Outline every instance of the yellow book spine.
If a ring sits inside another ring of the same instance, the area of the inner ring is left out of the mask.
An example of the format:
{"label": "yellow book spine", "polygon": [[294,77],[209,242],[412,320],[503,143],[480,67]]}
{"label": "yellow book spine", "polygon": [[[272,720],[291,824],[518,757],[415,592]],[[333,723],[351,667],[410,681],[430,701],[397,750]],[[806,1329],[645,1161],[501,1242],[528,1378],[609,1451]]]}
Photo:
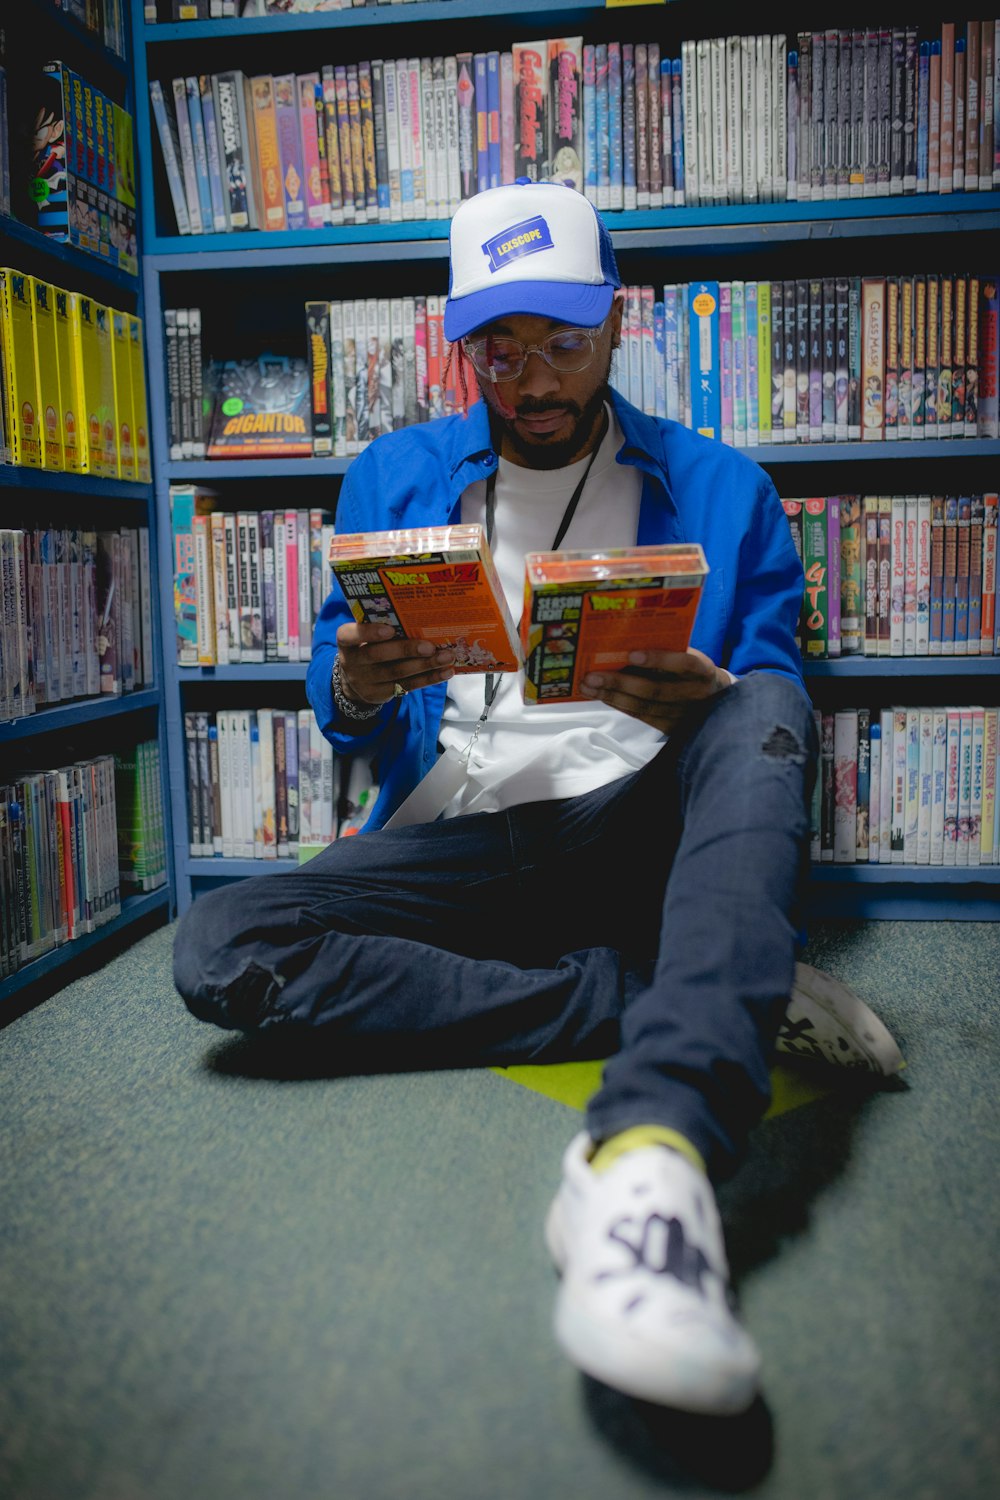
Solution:
{"label": "yellow book spine", "polygon": [[42,466],[47,470],[63,471],[64,463],[60,414],[61,410],[54,306],[56,289],[47,282],[31,277],[29,281],[32,313],[35,366],[39,406]]}
{"label": "yellow book spine", "polygon": [[41,467],[41,443],[29,279],[25,274],[10,268],[2,268],[0,272],[0,320],[2,324],[3,360],[12,460],[15,465]]}
{"label": "yellow book spine", "polygon": [[81,472],[83,468],[80,417],[83,407],[79,385],[76,352],[76,341],[73,329],[69,292],[55,286],[54,291],[54,319],[60,399],[59,422],[65,471]]}
{"label": "yellow book spine", "polygon": [[82,434],[81,449],[82,471],[97,475],[103,474],[103,444],[101,414],[101,382],[100,353],[97,342],[96,315],[97,304],[90,298],[72,291],[70,297],[73,339],[82,422],[80,428]]}
{"label": "yellow book spine", "polygon": [[130,339],[127,314],[117,310],[110,310],[112,333],[114,388],[114,406],[117,440],[118,478],[134,482],[136,476],[133,404],[132,396]]}
{"label": "yellow book spine", "polygon": [[150,453],[148,408],[144,359],[144,341],[142,319],[130,314],[128,318],[130,342],[130,362],[133,414],[133,443],[136,467],[136,479],[145,484],[151,482],[151,460]]}
{"label": "yellow book spine", "polygon": [[114,375],[112,337],[112,310],[103,304],[95,303],[95,314],[100,387],[99,410],[101,437],[101,471],[105,477],[118,478],[118,443],[115,416]]}

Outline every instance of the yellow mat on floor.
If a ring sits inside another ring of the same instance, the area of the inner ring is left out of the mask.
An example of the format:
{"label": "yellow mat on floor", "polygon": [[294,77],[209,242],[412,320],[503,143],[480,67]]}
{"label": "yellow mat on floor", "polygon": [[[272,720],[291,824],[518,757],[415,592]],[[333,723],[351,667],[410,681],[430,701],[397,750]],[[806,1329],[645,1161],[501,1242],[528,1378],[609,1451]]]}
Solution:
{"label": "yellow mat on floor", "polygon": [[[604,1061],[593,1061],[545,1065],[527,1065],[491,1069],[497,1074],[581,1112],[599,1088]],[[817,1085],[789,1069],[778,1065],[771,1071],[772,1099],[765,1118],[773,1117],[828,1095],[832,1090]]]}

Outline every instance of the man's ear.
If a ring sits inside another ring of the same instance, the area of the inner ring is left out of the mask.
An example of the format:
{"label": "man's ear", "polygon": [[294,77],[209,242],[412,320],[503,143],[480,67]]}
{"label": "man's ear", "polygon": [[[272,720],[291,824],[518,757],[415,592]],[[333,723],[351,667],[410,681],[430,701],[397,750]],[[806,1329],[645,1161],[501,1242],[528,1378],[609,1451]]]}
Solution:
{"label": "man's ear", "polygon": [[614,295],[611,308],[612,330],[612,349],[620,348],[621,340],[621,329],[625,300],[625,295],[623,289],[616,289]]}

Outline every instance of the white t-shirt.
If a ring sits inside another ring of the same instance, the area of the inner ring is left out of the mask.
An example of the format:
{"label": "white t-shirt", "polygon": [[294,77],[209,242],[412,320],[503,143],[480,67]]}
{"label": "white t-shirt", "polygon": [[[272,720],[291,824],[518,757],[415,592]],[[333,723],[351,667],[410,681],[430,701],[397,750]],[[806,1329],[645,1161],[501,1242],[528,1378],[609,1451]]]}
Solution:
{"label": "white t-shirt", "polygon": [[[522,674],[501,674],[498,691],[470,758],[469,778],[443,815],[499,810],[518,803],[575,796],[607,783],[645,765],[665,742],[663,733],[597,701],[526,707],[521,696]],[[550,550],[570,498],[591,457],[557,470],[533,470],[499,459],[492,552],[514,622],[520,620],[524,586],[524,559],[526,552]],[[636,544],[642,477],[634,466],[615,463],[624,437],[609,407],[609,425],[561,547],[573,551]],[[462,674],[450,679],[439,737],[443,746],[463,750],[484,707],[484,676]],[[485,525],[485,481],[478,481],[462,493],[462,523]]]}

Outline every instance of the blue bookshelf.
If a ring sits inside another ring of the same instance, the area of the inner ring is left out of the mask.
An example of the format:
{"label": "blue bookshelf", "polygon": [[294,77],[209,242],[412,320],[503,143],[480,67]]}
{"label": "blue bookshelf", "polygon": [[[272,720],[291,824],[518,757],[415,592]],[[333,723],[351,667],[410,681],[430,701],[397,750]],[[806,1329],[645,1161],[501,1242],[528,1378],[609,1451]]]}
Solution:
{"label": "blue bookshelf", "polygon": [[[57,525],[148,525],[150,537],[152,648],[154,681],[131,693],[65,701],[18,719],[0,723],[0,753],[5,783],[38,764],[59,764],[79,747],[87,754],[156,734],[164,766],[168,752],[163,716],[161,624],[156,601],[158,586],[157,521],[154,484],[0,465],[0,527],[30,527],[52,515]],[[4,263],[146,319],[141,279],[67,244],[57,242],[14,217],[1,216]],[[26,0],[21,21],[30,31],[30,57],[59,56],[135,113],[131,63],[106,48],[101,40],[48,0]],[[126,897],[120,915],[105,925],[45,953],[0,982],[0,1026],[4,1019],[4,1002],[15,995],[27,998],[65,967],[68,973],[86,954],[90,959],[145,922],[169,918],[175,899],[172,849],[168,844],[168,882],[157,891]],[[8,66],[28,38],[28,31],[7,26]],[[125,49],[130,49],[131,16],[125,11]]]}
{"label": "blue bookshelf", "polygon": [[[220,490],[222,506],[234,506],[244,484],[260,496],[267,481],[278,481],[285,504],[302,484],[300,504],[332,504],[349,459],[171,462],[166,458],[165,371],[160,312],[166,306],[204,303],[238,283],[264,303],[290,283],[334,298],[342,287],[377,284],[383,273],[412,266],[426,284],[445,283],[448,222],[444,220],[346,226],[316,231],[252,232],[184,237],[164,231],[172,216],[159,219],[149,195],[145,199],[143,274],[152,405],[157,416],[154,476],[160,531],[161,597],[165,627],[173,628],[168,535],[170,483],[191,482]],[[686,277],[692,263],[708,260],[711,276],[807,274],[813,252],[859,262],[870,245],[872,269],[886,264],[883,241],[900,248],[915,236],[942,268],[949,243],[963,268],[972,255],[987,265],[1000,223],[999,192],[606,213],[625,279],[630,264],[642,266],[647,280],[661,261]],[[146,26],[136,0],[136,97],[145,98],[150,78],[166,79],[178,71],[177,58],[205,53],[207,69],[237,64],[252,72],[268,70],[270,43],[306,60],[383,56],[382,28],[403,24],[410,28],[486,24],[482,0],[367,6],[344,10]],[[905,442],[772,444],[747,451],[774,476],[782,494],[806,494],[807,465],[819,465],[813,482],[823,493],[895,486],[897,493],[913,492],[918,474],[920,487],[994,489],[1000,440],[936,439]],[[924,870],[907,866],[817,866],[809,887],[814,908],[830,915],[1000,920],[1000,873],[993,871]],[[227,880],[281,868],[282,862],[190,858],[185,808],[184,706],[209,703],[214,685],[229,696],[240,683],[262,703],[271,684],[284,703],[305,676],[305,662],[182,669],[166,664],[164,715],[170,747],[171,798],[180,908],[197,893]],[[885,695],[943,693],[952,682],[956,700],[997,703],[998,659],[970,658],[854,658],[806,663],[806,680],[817,704],[856,692],[869,701],[885,683]],[[496,0],[488,8],[489,23],[504,36],[584,33],[607,7],[557,0],[541,15],[523,0]],[[144,181],[151,181],[159,159],[148,110],[139,109],[137,141]],[[619,35],[662,34],[669,20],[661,9],[655,16],[622,15]],[[439,41],[424,50],[450,50]]]}
{"label": "blue bookshelf", "polygon": [[[661,256],[712,255],[734,247],[745,250],[827,240],[993,232],[1000,228],[1000,193],[968,194],[973,203],[957,210],[953,195],[843,200],[830,207],[796,202],[725,207],[607,212],[603,214],[618,252],[655,251]],[[173,269],[247,268],[246,252],[258,255],[266,266],[329,263],[329,249],[337,249],[339,261],[418,259],[448,259],[448,220],[330,227],[324,230],[290,230],[266,235],[267,246],[262,246],[260,230],[186,237],[157,233],[154,223],[147,236],[148,254],[153,257],[170,256]],[[220,254],[224,261],[212,264],[203,257]]]}

